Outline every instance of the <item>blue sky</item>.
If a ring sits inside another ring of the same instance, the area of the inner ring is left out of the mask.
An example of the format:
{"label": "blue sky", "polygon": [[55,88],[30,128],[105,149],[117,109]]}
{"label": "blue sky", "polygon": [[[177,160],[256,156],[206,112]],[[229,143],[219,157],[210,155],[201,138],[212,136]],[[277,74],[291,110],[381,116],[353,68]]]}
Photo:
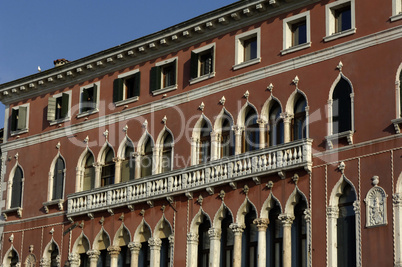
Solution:
{"label": "blue sky", "polygon": [[[200,15],[235,2],[236,0],[156,0],[150,1],[130,0],[5,0],[0,0],[0,84],[36,73],[39,65],[43,71],[53,67],[53,60],[60,58],[65,58],[72,61],[135,39],[166,28]],[[0,128],[4,123],[4,105],[0,104]]]}

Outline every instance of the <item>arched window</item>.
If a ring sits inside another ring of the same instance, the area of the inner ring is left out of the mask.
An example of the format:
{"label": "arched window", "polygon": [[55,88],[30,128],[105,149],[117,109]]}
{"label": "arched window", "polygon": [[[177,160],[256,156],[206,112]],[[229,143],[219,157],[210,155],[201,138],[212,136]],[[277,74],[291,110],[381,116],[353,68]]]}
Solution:
{"label": "arched window", "polygon": [[51,267],[58,267],[60,262],[59,262],[60,260],[58,256],[59,256],[59,250],[56,244],[53,243],[51,247],[50,261]]}
{"label": "arched window", "polygon": [[221,137],[221,141],[220,139],[221,145],[221,150],[220,154],[222,158],[225,157],[231,156],[235,154],[235,150],[234,137],[232,129],[232,124],[230,118],[231,117],[225,116],[222,120]]}
{"label": "arched window", "polygon": [[348,184],[346,184],[340,197],[338,205],[339,213],[337,221],[337,258],[338,266],[342,266],[349,267],[356,265],[356,230],[355,213],[353,208],[353,204],[356,199],[356,195],[352,187]]}
{"label": "arched window", "polygon": [[233,222],[232,216],[228,210],[226,210],[225,218],[222,220],[221,227],[221,259],[221,267],[232,267],[233,265],[233,257],[234,239],[234,235],[232,229],[230,229],[230,226]]}
{"label": "arched window", "polygon": [[246,152],[256,150],[259,148],[259,126],[257,122],[258,116],[256,112],[252,107],[248,106],[245,115],[243,139],[243,143],[242,152]]}
{"label": "arched window", "polygon": [[283,230],[280,219],[278,218],[281,213],[281,210],[278,204],[270,210],[269,215],[269,222],[267,230],[267,255],[268,265],[266,266],[274,267],[278,266],[282,266],[282,257],[283,235]]}
{"label": "arched window", "polygon": [[22,198],[23,178],[23,172],[20,166],[17,166],[14,174],[12,182],[11,201],[10,208],[16,208],[21,207],[22,202]]}
{"label": "arched window", "polygon": [[144,177],[152,175],[153,161],[153,144],[151,138],[147,137],[147,139],[144,144],[143,149],[143,151],[141,157],[141,177]]}
{"label": "arched window", "polygon": [[130,267],[131,265],[131,259],[130,250],[127,245],[119,247],[121,250],[118,256],[118,260],[117,267]]}
{"label": "arched window", "polygon": [[169,239],[167,237],[161,239],[162,242],[160,254],[160,266],[163,267],[169,267],[170,265],[170,258],[171,252]]}
{"label": "arched window", "polygon": [[132,156],[134,152],[134,148],[131,142],[127,142],[124,151],[124,159],[121,164],[121,182],[126,182],[130,180],[134,180],[135,170],[135,162]]}
{"label": "arched window", "polygon": [[161,163],[161,173],[164,173],[168,171],[171,171],[173,166],[172,162],[173,158],[173,148],[172,150],[173,144],[173,140],[172,135],[168,132],[166,132],[165,136],[164,136],[162,149],[161,154],[162,154]]}
{"label": "arched window", "polygon": [[112,148],[108,147],[107,147],[103,153],[103,159],[104,165],[102,166],[101,181],[101,186],[105,186],[109,185],[114,184],[115,172],[115,163],[113,160],[114,156],[114,152]]}
{"label": "arched window", "polygon": [[333,103],[332,104],[332,134],[336,134],[341,133],[352,130],[352,116],[351,97],[352,89],[348,81],[342,77],[337,84],[334,89],[332,96]]}
{"label": "arched window", "polygon": [[198,251],[198,267],[208,267],[209,265],[210,245],[210,240],[208,232],[211,226],[210,222],[204,215],[204,219],[203,221],[199,226],[198,232],[199,236]]}
{"label": "arched window", "polygon": [[295,218],[292,224],[291,234],[292,241],[291,239],[292,247],[292,257],[296,263],[291,266],[302,267],[307,267],[307,250],[306,221],[304,217],[304,212],[307,207],[306,202],[300,199],[299,204],[298,202],[294,208],[294,214]]}
{"label": "arched window", "polygon": [[75,248],[74,251],[79,255],[80,259],[80,263],[79,267],[90,267],[90,261],[89,257],[87,253],[89,251],[89,247],[90,248],[88,239],[83,235],[76,240],[74,247]]}
{"label": "arched window", "polygon": [[257,226],[253,222],[256,218],[256,212],[254,208],[250,208],[250,210],[245,217],[245,225],[246,227],[243,234],[243,243],[247,244],[242,248],[242,261],[246,262],[244,266],[253,267],[257,267],[258,260],[257,255],[258,257],[258,233]]}
{"label": "arched window", "polygon": [[210,134],[212,130],[210,125],[204,120],[202,124],[202,126],[200,130],[199,149],[199,163],[205,163],[209,161],[210,160],[211,152],[211,141]]}
{"label": "arched window", "polygon": [[269,129],[267,139],[269,146],[273,146],[275,145],[282,144],[284,141],[284,126],[283,121],[281,117],[282,110],[281,107],[277,101],[274,101],[269,110]]}
{"label": "arched window", "polygon": [[93,163],[94,165],[94,157],[91,152],[90,154],[89,151],[85,159],[84,171],[83,184],[83,191],[90,190],[94,188],[95,186],[95,169]]}
{"label": "arched window", "polygon": [[65,165],[63,158],[59,156],[56,161],[53,174],[52,199],[52,200],[63,199],[64,185]]}
{"label": "arched window", "polygon": [[306,138],[306,112],[305,110],[307,105],[306,102],[305,98],[300,94],[298,94],[298,97],[295,103],[293,112],[294,116],[292,122],[292,136],[293,140],[299,140],[305,138]]}

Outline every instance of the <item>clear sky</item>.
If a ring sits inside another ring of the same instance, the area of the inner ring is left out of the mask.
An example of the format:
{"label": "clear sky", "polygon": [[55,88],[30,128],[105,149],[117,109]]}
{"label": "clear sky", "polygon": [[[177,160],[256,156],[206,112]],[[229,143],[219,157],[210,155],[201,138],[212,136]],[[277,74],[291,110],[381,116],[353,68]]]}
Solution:
{"label": "clear sky", "polygon": [[[132,0],[0,0],[0,84],[36,73],[39,65],[43,71],[54,67],[53,60],[60,58],[65,58],[72,61],[141,37],[169,27],[197,16],[235,2],[236,0]],[[4,105],[0,104],[0,129],[4,123]]]}

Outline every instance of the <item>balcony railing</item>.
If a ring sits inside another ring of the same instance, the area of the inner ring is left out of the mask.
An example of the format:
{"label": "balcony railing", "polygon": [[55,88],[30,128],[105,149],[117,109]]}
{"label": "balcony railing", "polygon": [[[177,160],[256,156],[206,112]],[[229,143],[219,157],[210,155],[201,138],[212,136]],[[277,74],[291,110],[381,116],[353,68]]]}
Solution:
{"label": "balcony railing", "polygon": [[257,177],[272,173],[278,173],[282,171],[303,168],[309,171],[312,163],[311,156],[311,145],[312,141],[308,139],[304,139],[288,143],[230,157],[161,174],[153,175],[149,177],[95,189],[88,191],[78,192],[68,196],[68,205],[67,216],[70,217],[125,206],[132,207],[133,204],[137,203],[150,201],[167,197],[170,198],[176,195],[202,190],[206,190],[212,193],[212,187],[231,183],[251,177]]}

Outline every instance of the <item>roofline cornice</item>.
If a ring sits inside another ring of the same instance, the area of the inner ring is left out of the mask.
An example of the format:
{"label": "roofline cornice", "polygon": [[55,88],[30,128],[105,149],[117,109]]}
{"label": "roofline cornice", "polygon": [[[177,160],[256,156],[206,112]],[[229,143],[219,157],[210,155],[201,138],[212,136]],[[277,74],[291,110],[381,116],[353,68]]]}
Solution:
{"label": "roofline cornice", "polygon": [[160,31],[111,48],[65,64],[65,65],[53,68],[0,85],[0,99],[3,104],[9,104],[67,87],[87,80],[159,57],[182,49],[231,31],[256,23],[260,21],[319,1],[320,0],[297,0],[293,1],[273,0],[243,0],[207,13]]}

